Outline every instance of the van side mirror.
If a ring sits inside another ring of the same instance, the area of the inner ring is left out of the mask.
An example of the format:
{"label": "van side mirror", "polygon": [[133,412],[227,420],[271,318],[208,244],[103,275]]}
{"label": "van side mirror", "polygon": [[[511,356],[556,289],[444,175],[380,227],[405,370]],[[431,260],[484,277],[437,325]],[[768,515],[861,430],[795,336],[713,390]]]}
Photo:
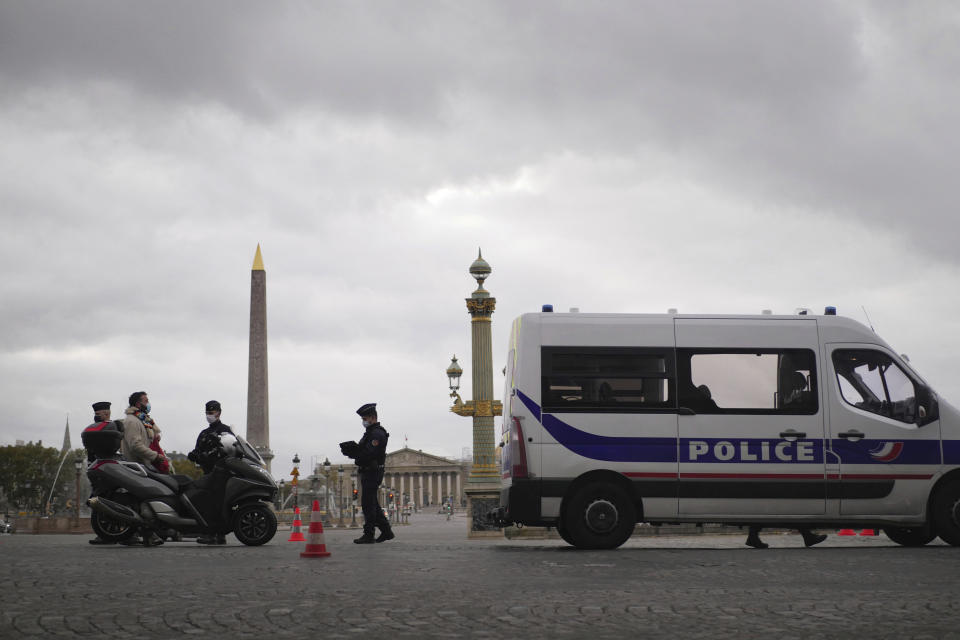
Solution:
{"label": "van side mirror", "polygon": [[923,426],[939,419],[939,408],[936,393],[927,387],[919,387],[917,394],[917,416],[916,425]]}

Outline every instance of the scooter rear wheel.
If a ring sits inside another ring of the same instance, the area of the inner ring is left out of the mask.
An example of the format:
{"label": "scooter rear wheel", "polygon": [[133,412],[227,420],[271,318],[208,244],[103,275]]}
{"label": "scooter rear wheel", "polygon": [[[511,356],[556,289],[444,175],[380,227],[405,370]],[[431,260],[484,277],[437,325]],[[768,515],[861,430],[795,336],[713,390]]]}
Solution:
{"label": "scooter rear wheel", "polygon": [[[97,511],[93,510],[91,514],[91,526],[97,536],[102,540],[109,542],[120,542],[126,540],[135,534],[137,527],[131,524],[108,517]],[[122,504],[128,502],[120,498],[114,496],[110,498]]]}

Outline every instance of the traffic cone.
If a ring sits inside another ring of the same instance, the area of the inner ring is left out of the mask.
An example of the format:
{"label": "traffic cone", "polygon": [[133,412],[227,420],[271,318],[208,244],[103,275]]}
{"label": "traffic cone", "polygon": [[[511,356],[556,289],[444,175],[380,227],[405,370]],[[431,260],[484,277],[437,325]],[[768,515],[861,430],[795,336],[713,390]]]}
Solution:
{"label": "traffic cone", "polygon": [[842,529],[836,534],[839,536],[855,536],[856,534],[854,530],[850,529]]}
{"label": "traffic cone", "polygon": [[875,530],[873,529],[864,529],[858,534],[861,536],[876,536],[877,534]]}
{"label": "traffic cone", "polygon": [[327,557],[331,555],[326,549],[323,528],[318,500],[314,500],[312,509],[310,525],[308,533],[309,537],[305,550],[299,555],[302,557]]}
{"label": "traffic cone", "polygon": [[295,514],[292,526],[292,531],[288,541],[306,541],[301,531],[302,522],[301,522],[299,506],[295,507]]}

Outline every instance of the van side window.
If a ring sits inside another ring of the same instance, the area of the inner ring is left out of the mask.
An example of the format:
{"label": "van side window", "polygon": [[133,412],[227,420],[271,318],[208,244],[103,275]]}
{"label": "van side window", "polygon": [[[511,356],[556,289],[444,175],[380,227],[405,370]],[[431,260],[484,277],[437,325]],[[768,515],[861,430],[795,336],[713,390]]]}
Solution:
{"label": "van side window", "polygon": [[795,349],[774,350],[768,349],[747,350],[691,349],[679,349],[677,358],[679,406],[690,409],[696,413],[815,414],[818,410],[815,358],[813,350]]}
{"label": "van side window", "polygon": [[653,410],[669,410],[675,408],[673,348],[656,349],[621,347],[545,347],[541,350],[542,398],[543,411],[551,412],[586,411],[597,412],[626,413]]}
{"label": "van side window", "polygon": [[911,424],[916,423],[916,388],[914,383],[889,355],[877,350],[864,349],[860,350],[834,350],[832,357],[841,394],[846,402],[859,409]]}

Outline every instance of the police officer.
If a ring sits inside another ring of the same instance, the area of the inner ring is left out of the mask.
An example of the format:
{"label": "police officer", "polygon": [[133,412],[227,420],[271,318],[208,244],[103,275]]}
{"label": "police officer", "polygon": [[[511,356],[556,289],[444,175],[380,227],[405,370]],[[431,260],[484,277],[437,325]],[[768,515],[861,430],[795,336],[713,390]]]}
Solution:
{"label": "police officer", "polygon": [[[93,403],[92,408],[94,412],[94,421],[85,429],[102,429],[111,419],[111,402],[102,401]],[[114,544],[114,542],[102,539],[98,536],[88,541],[91,545],[103,545]],[[97,457],[93,450],[88,448],[87,451],[87,458],[88,464],[92,462]],[[122,421],[118,421],[122,425]]]}
{"label": "police officer", "polygon": [[[234,435],[231,428],[220,421],[222,409],[219,401],[211,400],[205,404],[206,421],[208,425],[198,436],[195,448],[188,454],[188,458],[200,466],[206,474],[195,483],[203,489],[204,501],[208,508],[203,511],[205,516],[209,514],[208,523],[214,530],[223,528],[222,512],[225,486],[230,474],[216,465],[221,456],[220,439],[221,434]],[[216,531],[211,534],[198,537],[197,542],[203,544],[222,545],[226,543],[225,536],[222,532]]]}
{"label": "police officer", "polygon": [[[353,542],[360,544],[378,543],[393,539],[395,535],[378,502],[378,489],[383,479],[387,441],[389,435],[379,423],[375,403],[368,403],[358,409],[357,414],[361,417],[365,432],[359,443],[352,441],[341,443],[341,451],[347,456],[354,459],[358,468],[362,491],[361,501],[364,519],[363,535]],[[375,527],[381,530],[380,536],[374,538]]]}
{"label": "police officer", "polygon": [[208,425],[198,436],[194,450],[188,454],[188,458],[197,464],[208,474],[212,472],[216,463],[220,456],[220,435],[225,433],[235,435],[230,427],[220,421],[222,410],[220,403],[214,399],[205,404],[206,421]]}

